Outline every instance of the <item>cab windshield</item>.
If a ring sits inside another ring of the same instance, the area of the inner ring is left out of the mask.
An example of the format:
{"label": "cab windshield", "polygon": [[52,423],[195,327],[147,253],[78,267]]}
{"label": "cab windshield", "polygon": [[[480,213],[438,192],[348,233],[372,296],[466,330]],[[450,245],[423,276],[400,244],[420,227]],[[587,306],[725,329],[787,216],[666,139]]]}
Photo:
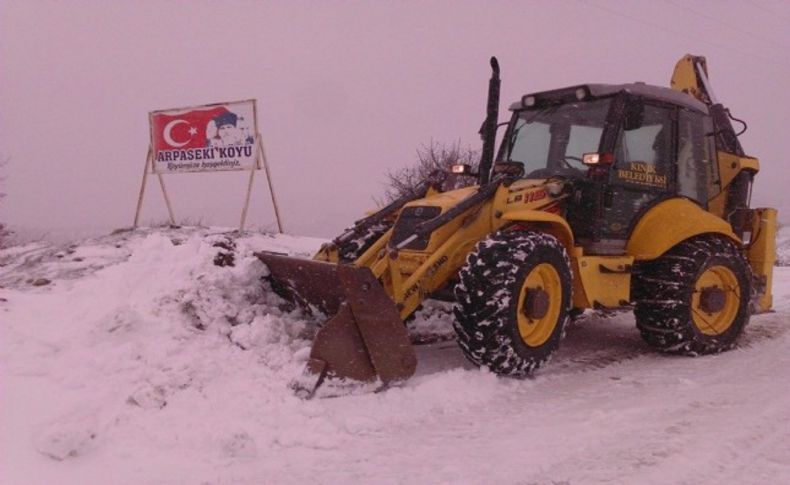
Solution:
{"label": "cab windshield", "polygon": [[529,178],[545,178],[556,175],[571,177],[584,176],[587,167],[582,162],[583,154],[597,152],[599,148],[601,136],[612,99],[602,99],[593,101],[569,103],[538,109],[516,111],[511,125],[509,138],[504,141],[499,159],[507,161],[521,163],[524,167],[524,177]]}

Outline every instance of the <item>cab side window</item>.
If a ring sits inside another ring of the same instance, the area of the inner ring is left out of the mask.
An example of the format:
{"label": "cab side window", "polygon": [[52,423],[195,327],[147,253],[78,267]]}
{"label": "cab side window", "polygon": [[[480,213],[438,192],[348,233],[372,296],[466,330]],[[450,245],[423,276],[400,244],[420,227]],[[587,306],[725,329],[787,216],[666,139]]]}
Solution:
{"label": "cab side window", "polygon": [[662,191],[668,189],[670,169],[673,161],[672,130],[672,113],[670,109],[638,103],[632,103],[625,114],[623,128],[619,134],[615,150],[614,182],[622,185]]}
{"label": "cab side window", "polygon": [[704,116],[702,114],[686,110],[680,110],[678,132],[678,153],[677,180],[678,194],[696,201],[707,209],[707,200],[717,192],[715,168],[711,146],[705,132]]}

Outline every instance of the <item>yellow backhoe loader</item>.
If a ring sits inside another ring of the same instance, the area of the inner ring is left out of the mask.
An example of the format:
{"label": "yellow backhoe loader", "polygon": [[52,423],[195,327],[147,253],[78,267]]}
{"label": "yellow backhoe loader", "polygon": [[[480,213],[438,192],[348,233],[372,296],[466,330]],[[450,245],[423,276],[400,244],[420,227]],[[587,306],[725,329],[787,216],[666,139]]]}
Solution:
{"label": "yellow backhoe loader", "polygon": [[745,154],[731,121],[740,122],[717,100],[709,84],[705,57],[686,55],[675,66],[670,89],[638,83],[616,85],[587,84],[526,95],[509,107],[512,113],[495,158],[500,83],[498,62],[492,57],[487,116],[482,128],[483,148],[478,174],[466,166],[453,166],[453,173],[479,178],[476,186],[444,192],[430,179],[405,196],[360,221],[320,250],[312,261],[268,253],[257,253],[270,270],[270,284],[281,296],[329,316],[317,333],[303,378],[297,379],[300,395],[310,397],[325,378],[390,383],[408,378],[415,372],[416,358],[403,322],[428,298],[451,298],[455,303],[455,328],[460,349],[473,362],[504,376],[525,377],[541,366],[557,348],[570,315],[588,308],[633,308],[639,332],[648,345],[660,351],[694,355],[720,352],[733,347],[753,313],[768,311],[772,305],[771,280],[775,255],[776,209],[749,207],[753,179],[759,168],[758,160]]}

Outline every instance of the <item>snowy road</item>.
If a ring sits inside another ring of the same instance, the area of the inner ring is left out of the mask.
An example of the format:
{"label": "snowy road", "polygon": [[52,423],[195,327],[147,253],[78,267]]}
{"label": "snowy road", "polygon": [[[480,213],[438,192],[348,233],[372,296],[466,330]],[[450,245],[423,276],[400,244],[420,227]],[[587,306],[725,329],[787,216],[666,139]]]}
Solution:
{"label": "snowy road", "polygon": [[[275,298],[258,290],[262,269],[250,252],[265,248],[310,253],[319,241],[256,236],[237,240],[235,267],[217,267],[213,262],[224,236],[204,233],[124,234],[64,249],[40,245],[0,252],[0,396],[0,483],[174,483],[197,484],[280,483],[500,483],[512,484],[595,483],[790,483],[790,268],[776,268],[775,313],[754,316],[737,350],[697,359],[654,354],[640,341],[630,313],[606,317],[589,314],[572,326],[552,362],[529,381],[504,380],[469,365],[451,341],[418,347],[419,373],[403,386],[382,392],[303,401],[291,396],[286,384],[301,369],[309,344],[306,320],[278,311]],[[30,283],[45,277],[53,282],[39,287]]]}

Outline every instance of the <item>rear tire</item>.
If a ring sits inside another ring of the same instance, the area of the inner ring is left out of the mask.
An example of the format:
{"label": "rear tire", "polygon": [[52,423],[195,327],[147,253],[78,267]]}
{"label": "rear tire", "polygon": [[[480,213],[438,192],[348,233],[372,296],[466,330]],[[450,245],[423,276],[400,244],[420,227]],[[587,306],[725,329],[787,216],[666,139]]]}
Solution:
{"label": "rear tire", "polygon": [[717,353],[734,347],[750,317],[749,303],[751,292],[751,273],[748,263],[733,242],[717,236],[700,236],[681,243],[657,259],[639,264],[634,278],[633,293],[637,326],[643,339],[652,347],[660,351],[691,355]]}
{"label": "rear tire", "polygon": [[508,231],[497,233],[479,243],[467,258],[466,265],[459,271],[459,282],[456,286],[455,328],[460,347],[469,360],[498,374],[516,377],[526,377],[546,362],[558,347],[568,319],[571,303],[571,272],[568,256],[562,244],[553,236],[535,232]]}

